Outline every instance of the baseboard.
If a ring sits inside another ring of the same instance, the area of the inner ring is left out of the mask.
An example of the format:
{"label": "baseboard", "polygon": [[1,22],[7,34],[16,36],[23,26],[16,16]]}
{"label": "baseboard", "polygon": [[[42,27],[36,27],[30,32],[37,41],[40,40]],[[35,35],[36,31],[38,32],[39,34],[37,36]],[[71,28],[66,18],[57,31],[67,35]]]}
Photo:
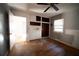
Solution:
{"label": "baseboard", "polygon": [[65,45],[75,49],[79,50],[79,48],[72,46],[72,45],[65,42],[61,41],[57,39],[54,40]]}

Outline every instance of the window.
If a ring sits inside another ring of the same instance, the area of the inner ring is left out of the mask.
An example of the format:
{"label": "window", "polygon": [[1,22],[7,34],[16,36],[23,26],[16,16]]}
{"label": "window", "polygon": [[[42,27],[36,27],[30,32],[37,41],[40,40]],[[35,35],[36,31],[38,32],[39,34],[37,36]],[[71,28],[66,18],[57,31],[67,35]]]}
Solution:
{"label": "window", "polygon": [[57,32],[63,32],[63,31],[64,19],[57,19],[59,20],[54,20],[54,31]]}

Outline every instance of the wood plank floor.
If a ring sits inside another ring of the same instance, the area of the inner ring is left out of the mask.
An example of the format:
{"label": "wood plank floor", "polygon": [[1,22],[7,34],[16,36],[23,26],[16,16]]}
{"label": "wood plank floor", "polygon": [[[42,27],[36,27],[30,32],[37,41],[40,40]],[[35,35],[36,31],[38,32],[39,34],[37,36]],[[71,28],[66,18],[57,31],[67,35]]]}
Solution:
{"label": "wood plank floor", "polygon": [[[27,42],[20,42],[20,43],[17,43],[13,47],[12,50],[10,51],[10,53],[9,53],[10,56],[64,56],[64,55],[77,55],[78,54],[79,50],[78,51],[77,50],[75,51],[75,49],[74,48],[72,48],[71,47],[69,48],[69,47],[62,44],[53,40],[53,39],[37,39],[37,40],[32,40]],[[76,51],[78,52],[76,53]],[[71,49],[70,48],[71,48]],[[70,49],[70,50],[69,49]],[[71,50],[71,51],[70,51]]]}

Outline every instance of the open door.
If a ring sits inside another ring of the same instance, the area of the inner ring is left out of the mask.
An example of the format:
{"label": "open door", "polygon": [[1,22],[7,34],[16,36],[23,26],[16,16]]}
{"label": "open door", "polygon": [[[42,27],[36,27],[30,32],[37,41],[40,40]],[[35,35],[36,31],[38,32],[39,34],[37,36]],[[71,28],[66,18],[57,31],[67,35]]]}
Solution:
{"label": "open door", "polygon": [[26,23],[26,17],[22,17],[18,16],[10,15],[9,24],[10,22],[10,48],[12,48],[15,43],[19,42],[26,41],[27,35],[26,28],[27,26],[26,25],[27,21]]}

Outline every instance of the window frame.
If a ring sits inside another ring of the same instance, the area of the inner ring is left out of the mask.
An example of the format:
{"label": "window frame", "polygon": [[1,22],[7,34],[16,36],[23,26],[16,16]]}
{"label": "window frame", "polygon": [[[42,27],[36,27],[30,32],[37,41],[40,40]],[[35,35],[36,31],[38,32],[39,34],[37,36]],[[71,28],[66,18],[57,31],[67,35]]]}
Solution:
{"label": "window frame", "polygon": [[[62,19],[55,19],[58,20],[63,20],[63,23],[62,28],[63,26],[62,31],[55,31],[55,25],[53,24],[53,31],[56,33],[64,33],[64,18],[60,18]],[[56,21],[54,19],[54,22],[53,23]],[[59,26],[60,26],[60,25],[59,24]]]}

